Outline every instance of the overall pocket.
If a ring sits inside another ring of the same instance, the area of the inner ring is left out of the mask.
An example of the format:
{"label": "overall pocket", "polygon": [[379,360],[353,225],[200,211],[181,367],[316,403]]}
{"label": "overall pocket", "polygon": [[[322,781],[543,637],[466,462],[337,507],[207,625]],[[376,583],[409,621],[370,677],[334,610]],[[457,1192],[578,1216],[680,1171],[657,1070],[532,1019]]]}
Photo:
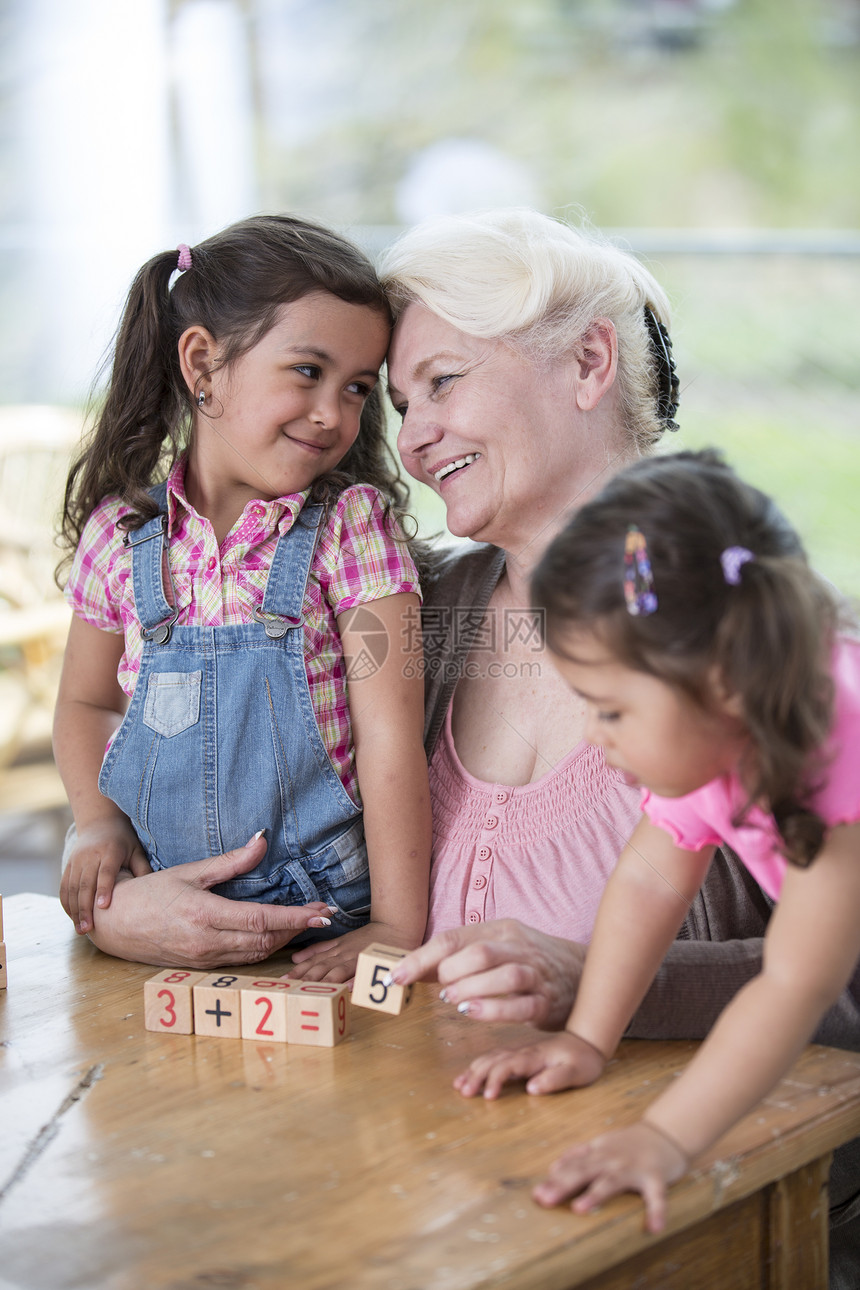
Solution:
{"label": "overall pocket", "polygon": [[149,676],[143,710],[143,721],[145,725],[160,735],[170,738],[195,725],[199,718],[202,670],[186,672],[169,672],[153,673]]}

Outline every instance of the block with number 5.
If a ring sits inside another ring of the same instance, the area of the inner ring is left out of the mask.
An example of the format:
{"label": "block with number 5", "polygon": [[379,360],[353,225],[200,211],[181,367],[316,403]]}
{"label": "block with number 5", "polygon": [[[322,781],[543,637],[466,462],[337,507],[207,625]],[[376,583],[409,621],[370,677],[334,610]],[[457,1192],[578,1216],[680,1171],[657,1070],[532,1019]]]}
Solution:
{"label": "block with number 5", "polygon": [[183,969],[166,969],[147,981],[144,986],[145,1027],[150,1030],[178,1034],[190,1035],[193,1031],[192,986],[202,980],[205,974]]}
{"label": "block with number 5", "polygon": [[413,986],[386,985],[384,981],[400,960],[406,956],[407,950],[373,943],[358,955],[352,995],[352,1004],[396,1015],[410,1002]]}
{"label": "block with number 5", "polygon": [[349,988],[345,985],[320,982],[296,982],[286,996],[287,1014],[287,1041],[290,1043],[331,1047],[341,1042],[349,1032]]}

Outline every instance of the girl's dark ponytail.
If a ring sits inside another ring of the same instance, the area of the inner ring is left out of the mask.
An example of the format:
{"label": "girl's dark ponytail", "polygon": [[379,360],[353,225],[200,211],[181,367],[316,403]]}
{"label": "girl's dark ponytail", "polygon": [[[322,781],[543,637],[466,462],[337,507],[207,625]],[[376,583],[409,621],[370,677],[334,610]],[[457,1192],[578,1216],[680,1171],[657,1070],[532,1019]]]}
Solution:
{"label": "girl's dark ponytail", "polygon": [[119,495],[130,511],[126,521],[132,528],[154,515],[156,508],[148,493],[163,458],[173,459],[179,453],[190,410],[190,397],[179,367],[176,327],[169,285],[177,264],[177,252],[165,252],[154,257],[139,270],[130,289],[115,343],[107,393],[91,434],[71,468],[66,487],[61,533],[70,551],[74,551],[89,516],[104,496]]}

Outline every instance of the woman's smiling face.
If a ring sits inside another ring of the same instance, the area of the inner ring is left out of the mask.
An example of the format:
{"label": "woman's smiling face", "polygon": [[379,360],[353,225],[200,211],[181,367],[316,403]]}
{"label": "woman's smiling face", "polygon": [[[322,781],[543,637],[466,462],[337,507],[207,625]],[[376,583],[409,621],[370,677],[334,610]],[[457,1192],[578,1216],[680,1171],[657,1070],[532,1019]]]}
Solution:
{"label": "woman's smiling face", "polygon": [[446,503],[448,528],[454,535],[492,542],[510,551],[530,541],[534,532],[556,527],[576,500],[584,479],[606,454],[601,450],[592,464],[577,417],[572,362],[537,363],[500,340],[477,338],[462,332],[417,303],[407,307],[397,323],[388,357],[389,389],[393,405],[403,418],[397,446],[408,474],[436,491]]}

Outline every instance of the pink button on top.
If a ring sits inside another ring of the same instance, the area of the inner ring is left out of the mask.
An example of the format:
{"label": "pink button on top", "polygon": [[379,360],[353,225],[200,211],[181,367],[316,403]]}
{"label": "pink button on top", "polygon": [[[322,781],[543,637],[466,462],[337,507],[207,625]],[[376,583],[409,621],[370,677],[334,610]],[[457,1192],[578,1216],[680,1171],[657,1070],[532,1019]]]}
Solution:
{"label": "pink button on top", "polygon": [[488,815],[485,819],[484,823],[486,828],[492,829],[496,827],[498,823],[498,818],[494,815]]}
{"label": "pink button on top", "polygon": [[480,923],[481,919],[480,914],[476,911],[470,911],[467,915],[467,921],[472,924]]}
{"label": "pink button on top", "polygon": [[250,514],[259,517],[263,516],[265,513],[265,507],[258,503],[255,504],[250,507]]}
{"label": "pink button on top", "polygon": [[506,803],[508,799],[508,793],[503,790],[497,790],[494,795],[496,803],[501,804],[499,805]]}

